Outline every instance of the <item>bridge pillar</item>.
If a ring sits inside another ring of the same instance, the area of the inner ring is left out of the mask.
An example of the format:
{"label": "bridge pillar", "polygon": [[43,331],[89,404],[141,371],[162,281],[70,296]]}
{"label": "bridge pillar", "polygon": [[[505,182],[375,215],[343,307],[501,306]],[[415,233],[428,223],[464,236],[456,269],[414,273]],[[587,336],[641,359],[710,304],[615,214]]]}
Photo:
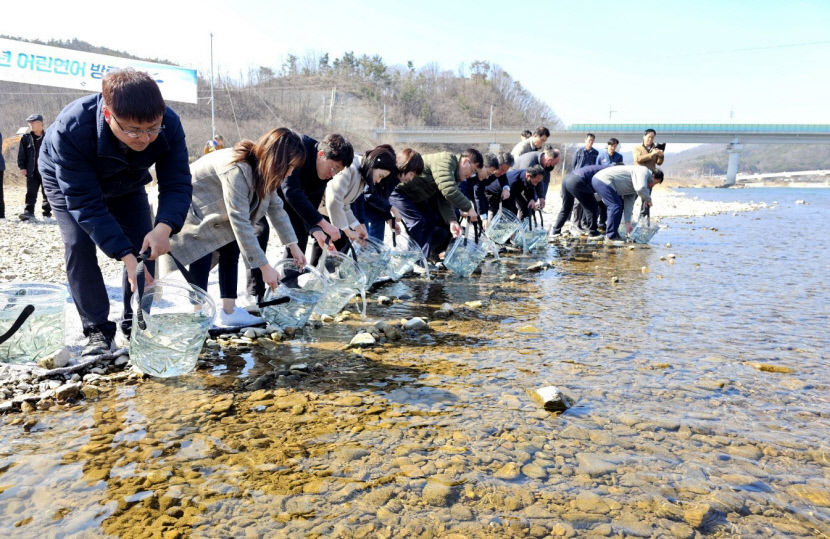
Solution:
{"label": "bridge pillar", "polygon": [[728,186],[735,185],[738,169],[740,156],[743,146],[740,142],[739,138],[736,137],[727,147],[727,152],[729,155],[727,169],[726,182],[724,185]]}

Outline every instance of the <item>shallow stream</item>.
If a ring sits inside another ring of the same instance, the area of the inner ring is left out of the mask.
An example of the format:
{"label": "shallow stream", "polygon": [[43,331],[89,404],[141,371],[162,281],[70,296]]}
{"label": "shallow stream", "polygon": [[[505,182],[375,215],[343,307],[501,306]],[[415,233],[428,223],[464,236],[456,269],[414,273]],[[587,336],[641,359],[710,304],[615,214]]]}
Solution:
{"label": "shallow stream", "polygon": [[[771,209],[690,219],[670,219],[648,247],[624,248],[591,247],[585,243],[551,244],[545,252],[486,261],[481,274],[465,280],[444,272],[430,283],[414,277],[383,287],[372,295],[412,297],[388,307],[370,301],[366,320],[326,325],[273,347],[208,351],[194,375],[115,386],[95,400],[33,413],[38,423],[25,432],[19,414],[0,417],[0,532],[5,536],[82,535],[199,537],[480,535],[536,537],[583,534],[646,536],[826,536],[830,527],[830,399],[829,352],[830,189],[692,190],[700,199],[766,201]],[[343,348],[360,324],[430,315],[445,301],[455,305],[456,315],[421,332],[404,332],[404,339],[362,352]],[[576,400],[575,407],[560,415],[546,412],[527,395],[527,390],[554,384]],[[288,365],[306,363],[308,373],[276,376]],[[540,259],[552,265],[540,274],[522,271]],[[462,307],[474,299],[484,302],[480,308]]]}

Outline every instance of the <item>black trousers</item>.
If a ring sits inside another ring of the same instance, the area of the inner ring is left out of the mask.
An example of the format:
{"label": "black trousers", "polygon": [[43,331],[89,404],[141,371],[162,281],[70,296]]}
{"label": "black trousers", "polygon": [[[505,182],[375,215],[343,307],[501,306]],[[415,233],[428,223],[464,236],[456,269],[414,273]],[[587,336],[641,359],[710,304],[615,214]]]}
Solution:
{"label": "black trousers", "polygon": [[43,217],[47,217],[51,216],[52,210],[42,185],[42,177],[37,169],[31,174],[27,174],[26,181],[25,211],[33,214],[38,192],[41,191],[42,201],[41,208]]}
{"label": "black trousers", "polygon": [[597,216],[598,208],[593,189],[578,176],[573,174],[569,174],[562,180],[561,189],[562,205],[553,228],[553,233],[558,234],[571,213],[575,199],[579,201],[583,212],[588,220],[590,231],[596,232],[597,228]]}
{"label": "black trousers", "polygon": [[0,170],[0,218],[5,218],[5,212],[4,193],[3,188],[4,174],[4,170]]}
{"label": "black trousers", "polygon": [[[237,299],[238,266],[240,251],[237,241],[233,241],[217,249],[220,298],[225,299]],[[205,290],[207,290],[213,252],[190,264],[189,270],[195,281],[195,284]]]}
{"label": "black trousers", "polygon": [[[96,246],[90,237],[67,210],[62,193],[49,191],[52,198],[52,205],[65,249],[65,258],[69,287],[82,322],[84,334],[88,335],[91,330],[101,331],[107,335],[114,336],[116,324],[108,320],[110,308],[109,294],[97,261]],[[105,199],[108,212],[114,217],[123,232],[131,242],[137,254],[146,235],[152,228],[151,214],[147,194],[143,189],[122,196]],[[133,313],[130,303],[131,291],[125,267],[122,278],[122,287],[123,315],[120,323],[121,331],[128,335],[131,328]],[[153,274],[154,262],[148,261],[146,267]]]}

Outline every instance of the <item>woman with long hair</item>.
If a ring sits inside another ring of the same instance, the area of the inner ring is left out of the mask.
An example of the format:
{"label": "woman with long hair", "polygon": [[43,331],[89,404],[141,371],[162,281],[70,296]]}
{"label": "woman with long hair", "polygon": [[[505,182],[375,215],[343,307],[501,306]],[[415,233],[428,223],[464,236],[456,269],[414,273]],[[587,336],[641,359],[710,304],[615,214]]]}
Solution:
{"label": "woman with long hair", "polygon": [[243,140],[231,148],[211,152],[190,165],[193,189],[192,204],[183,228],[171,240],[171,252],[183,264],[188,264],[197,285],[206,289],[214,252],[219,254],[219,285],[222,304],[214,323],[217,327],[243,327],[264,322],[261,318],[253,316],[236,306],[239,256],[240,251],[248,268],[259,268],[266,284],[274,289],[278,284],[278,272],[269,264],[264,250],[259,246],[254,230],[254,223],[266,216],[297,264],[301,266],[306,263],[304,255],[297,245],[297,239],[277,191],[284,178],[303,165],[306,155],[300,136],[289,129],[284,127],[270,130],[257,141]]}
{"label": "woman with long hair", "polygon": [[[351,241],[361,241],[368,237],[365,218],[360,211],[353,211],[353,204],[363,195],[366,190],[379,198],[391,191],[397,183],[396,153],[390,145],[384,144],[366,152],[355,159],[351,165],[340,172],[327,184],[323,203],[319,211],[336,227],[341,230]],[[322,251],[319,247],[314,246],[311,262],[315,263]]]}

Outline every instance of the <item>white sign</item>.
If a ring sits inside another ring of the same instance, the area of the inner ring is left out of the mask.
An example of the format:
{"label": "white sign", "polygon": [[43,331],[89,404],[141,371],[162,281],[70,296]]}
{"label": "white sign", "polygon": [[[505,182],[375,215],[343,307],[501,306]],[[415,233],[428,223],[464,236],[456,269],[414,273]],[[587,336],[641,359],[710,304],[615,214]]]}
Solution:
{"label": "white sign", "polygon": [[107,71],[129,67],[146,72],[155,79],[165,100],[193,103],[197,103],[197,70],[175,66],[91,53],[0,38],[0,80],[100,92],[102,78]]}

